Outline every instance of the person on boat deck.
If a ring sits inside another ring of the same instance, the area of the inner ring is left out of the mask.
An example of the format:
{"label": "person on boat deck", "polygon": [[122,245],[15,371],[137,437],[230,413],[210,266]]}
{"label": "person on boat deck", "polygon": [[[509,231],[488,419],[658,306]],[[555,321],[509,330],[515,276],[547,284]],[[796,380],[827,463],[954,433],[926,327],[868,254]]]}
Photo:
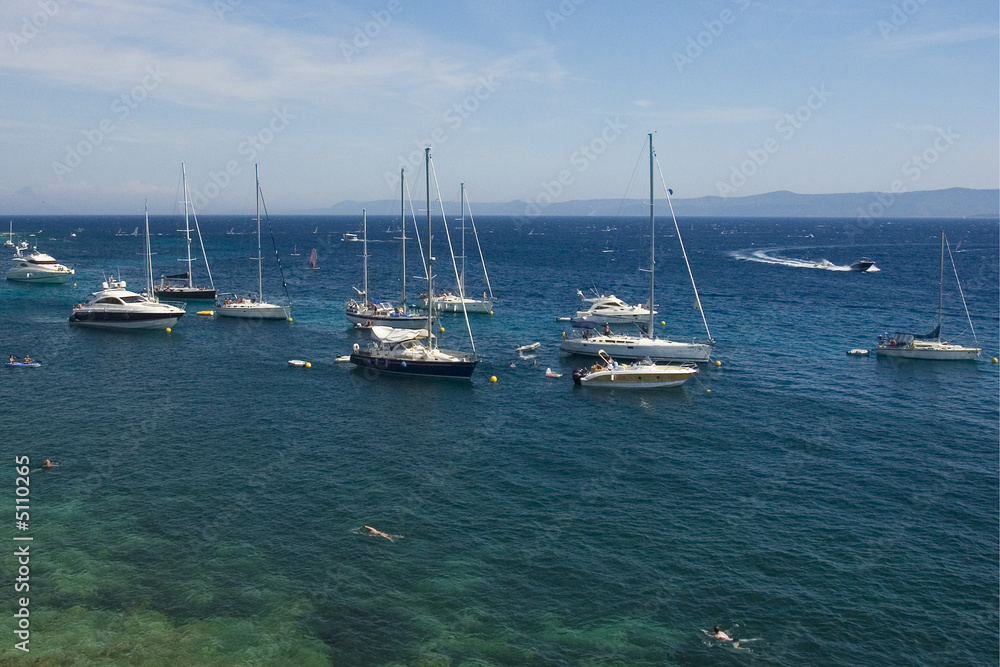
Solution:
{"label": "person on boat deck", "polygon": [[611,335],[612,332],[608,323],[604,323],[603,334],[605,335]]}

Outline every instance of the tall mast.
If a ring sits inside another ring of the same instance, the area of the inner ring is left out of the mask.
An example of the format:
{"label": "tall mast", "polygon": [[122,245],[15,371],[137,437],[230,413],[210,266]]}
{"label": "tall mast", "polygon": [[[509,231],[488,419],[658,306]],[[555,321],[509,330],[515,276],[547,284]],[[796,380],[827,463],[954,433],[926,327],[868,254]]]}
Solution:
{"label": "tall mast", "polygon": [[185,163],[182,160],[182,188],[184,200],[184,211],[185,229],[184,229],[187,248],[187,284],[189,288],[193,287],[191,244],[189,217],[189,203],[186,179]]}
{"label": "tall mast", "polygon": [[402,308],[404,313],[408,312],[406,304],[406,262],[405,209],[405,167],[401,167],[401,195],[400,199],[401,205],[401,219],[402,241],[402,295],[401,293]]}
{"label": "tall mast", "polygon": [[940,333],[942,321],[943,295],[943,283],[944,261],[944,255],[945,233],[942,228],[940,236],[940,265],[939,288],[939,298],[938,317],[937,338],[940,342]]}
{"label": "tall mast", "polygon": [[148,220],[148,205],[144,201],[145,223],[145,256],[146,254],[145,268],[147,287],[147,296],[149,300],[156,301],[157,299],[153,291],[152,267],[151,258],[151,251]]}
{"label": "tall mast", "polygon": [[655,276],[654,272],[655,258],[654,210],[654,169],[653,134],[649,132],[649,152],[650,174],[649,184],[650,196],[650,283],[649,312],[649,327],[648,334],[652,339],[654,331],[654,298]]}
{"label": "tall mast", "polygon": [[465,237],[465,191],[464,182],[461,185],[461,194],[460,198],[461,206],[461,246],[462,260],[460,284],[460,295],[465,299],[466,273],[466,260]]}
{"label": "tall mast", "polygon": [[366,306],[371,302],[368,293],[368,272],[367,231],[366,209],[363,209],[363,285],[364,297]]}
{"label": "tall mast", "polygon": [[262,290],[262,263],[261,242],[260,235],[261,231],[260,222],[260,192],[258,171],[258,167],[255,163],[256,202],[257,212],[256,216],[257,228],[258,252],[257,260],[258,262],[258,299],[262,304],[264,300]]}
{"label": "tall mast", "polygon": [[425,147],[425,154],[426,210],[427,216],[427,243],[428,247],[427,256],[427,275],[428,291],[427,302],[428,314],[427,318],[428,340],[428,346],[433,348],[434,344],[434,337],[432,332],[434,299],[434,295],[432,283],[432,267],[433,257],[432,252],[431,217],[429,173],[430,147]]}

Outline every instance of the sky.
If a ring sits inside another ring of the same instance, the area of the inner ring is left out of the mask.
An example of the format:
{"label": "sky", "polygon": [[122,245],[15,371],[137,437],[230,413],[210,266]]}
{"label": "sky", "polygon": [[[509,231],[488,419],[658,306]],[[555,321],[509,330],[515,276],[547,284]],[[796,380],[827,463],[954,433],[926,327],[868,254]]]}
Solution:
{"label": "sky", "polygon": [[677,197],[743,196],[783,190],[805,193],[932,190],[952,187],[997,188],[1000,177],[1000,61],[998,3],[979,0],[708,0],[689,2],[566,0],[360,0],[353,2],[234,0],[3,0],[0,51],[0,213],[132,214],[176,211],[182,161],[199,213],[242,213],[254,207],[254,164],[271,213],[318,210],[340,202],[397,198],[401,166],[411,184],[422,177],[423,148],[429,144],[443,199],[454,202],[464,181],[471,202],[525,201],[541,212],[554,201],[642,196],[645,142],[651,131],[664,180]]}

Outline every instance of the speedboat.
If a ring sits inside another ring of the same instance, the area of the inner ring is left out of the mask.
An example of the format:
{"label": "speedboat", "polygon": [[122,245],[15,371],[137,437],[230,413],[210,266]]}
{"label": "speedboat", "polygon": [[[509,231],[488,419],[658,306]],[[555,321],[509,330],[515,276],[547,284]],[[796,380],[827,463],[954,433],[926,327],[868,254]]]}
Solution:
{"label": "speedboat", "polygon": [[[585,297],[581,290],[577,293],[585,303],[590,304],[587,308],[577,311],[571,321],[575,324],[591,323],[596,326],[605,324],[643,322],[649,319],[651,314],[649,309],[642,304],[630,306],[621,299],[613,295],[599,295],[595,297]],[[652,315],[657,314],[654,310]]]}
{"label": "speedboat", "polygon": [[875,263],[873,260],[866,258],[862,257],[850,265],[850,271],[864,272],[868,271]]}
{"label": "speedboat", "polygon": [[679,386],[699,371],[693,364],[656,364],[647,358],[631,364],[619,364],[601,349],[600,356],[601,360],[590,367],[579,368],[573,372],[573,380],[576,385],[612,388],[655,388]]}
{"label": "speedboat", "polygon": [[7,280],[18,282],[46,284],[63,284],[69,276],[74,275],[74,270],[56,262],[54,258],[47,254],[34,249],[30,254],[26,254],[27,244],[22,243],[13,259],[15,264],[7,273]]}
{"label": "speedboat", "polygon": [[102,290],[94,293],[90,300],[82,304],[77,304],[69,318],[71,324],[103,328],[132,329],[154,329],[171,327],[185,314],[184,310],[171,304],[163,303],[127,289],[125,280],[111,280],[102,282]]}

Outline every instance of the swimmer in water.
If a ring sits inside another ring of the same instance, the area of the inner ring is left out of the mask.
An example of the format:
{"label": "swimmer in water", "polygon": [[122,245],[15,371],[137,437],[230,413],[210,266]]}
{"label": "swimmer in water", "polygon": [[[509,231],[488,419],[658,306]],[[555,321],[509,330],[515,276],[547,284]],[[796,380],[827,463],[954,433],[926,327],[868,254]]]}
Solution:
{"label": "swimmer in water", "polygon": [[705,630],[702,630],[705,634],[716,639],[723,641],[733,641],[733,639],[726,633],[720,629],[720,627],[716,625],[711,633]]}
{"label": "swimmer in water", "polygon": [[384,538],[390,541],[393,541],[393,538],[389,535],[378,530],[372,527],[366,525],[362,526],[367,530],[370,535]]}

